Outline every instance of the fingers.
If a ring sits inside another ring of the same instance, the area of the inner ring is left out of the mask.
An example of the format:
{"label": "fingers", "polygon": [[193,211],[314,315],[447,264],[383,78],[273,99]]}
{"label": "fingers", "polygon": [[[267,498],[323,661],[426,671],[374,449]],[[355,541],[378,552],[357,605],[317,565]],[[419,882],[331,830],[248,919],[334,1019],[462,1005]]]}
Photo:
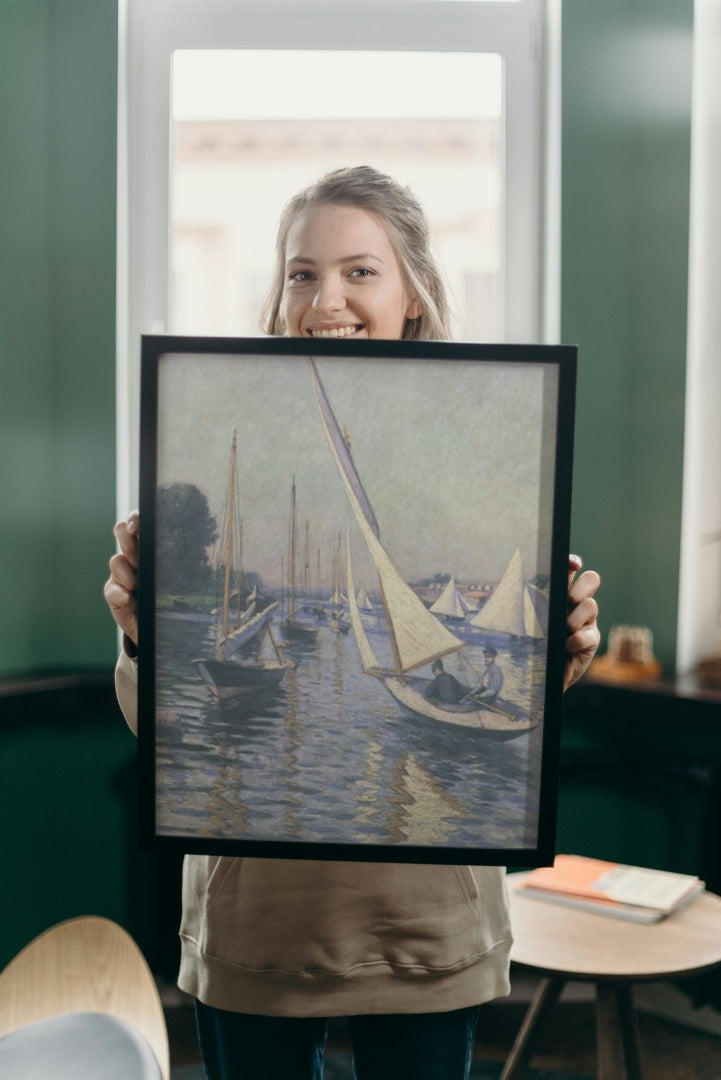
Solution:
{"label": "fingers", "polygon": [[110,576],[104,587],[104,596],[114,619],[123,632],[137,645],[138,636],[137,605],[136,595],[137,583],[139,517],[137,511],[133,511],[125,521],[118,522],[113,530],[121,552],[113,555],[109,561]]}
{"label": "fingers", "polygon": [[569,611],[586,599],[593,597],[600,586],[601,582],[600,576],[596,571],[586,571],[574,580],[569,571],[569,587],[568,591]]}
{"label": "fingers", "polygon": [[104,596],[115,621],[122,631],[137,645],[138,637],[137,606],[135,593],[130,591],[118,582],[112,575],[104,585]]}
{"label": "fingers", "polygon": [[123,555],[133,567],[137,567],[139,520],[138,511],[132,511],[125,521],[118,522],[115,526],[113,532]]}
{"label": "fingers", "polygon": [[581,557],[571,553],[569,556],[568,581],[569,590],[577,572],[581,570],[583,563]]}
{"label": "fingers", "polygon": [[137,589],[137,573],[135,567],[125,555],[116,554],[109,559],[110,580],[123,588],[129,592],[135,593]]}
{"label": "fingers", "polygon": [[564,684],[564,690],[577,681],[588,668],[600,644],[600,633],[597,626],[598,606],[594,597],[601,583],[600,576],[594,571],[587,571],[575,577],[582,567],[582,560],[576,556],[569,556],[567,633],[566,644],[567,657]]}
{"label": "fingers", "polygon": [[566,650],[568,655],[572,657],[578,654],[589,654],[589,662],[595,653],[600,643],[600,632],[595,622],[579,629],[569,634],[566,639]]}

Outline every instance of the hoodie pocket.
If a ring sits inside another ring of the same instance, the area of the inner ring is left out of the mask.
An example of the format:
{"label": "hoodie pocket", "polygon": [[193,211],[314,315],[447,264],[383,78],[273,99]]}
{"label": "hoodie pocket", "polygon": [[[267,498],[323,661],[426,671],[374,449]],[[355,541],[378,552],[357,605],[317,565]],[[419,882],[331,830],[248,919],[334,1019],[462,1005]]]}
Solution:
{"label": "hoodie pocket", "polygon": [[197,940],[203,952],[251,970],[348,972],[356,967],[379,964],[426,970],[459,968],[495,945],[508,931],[499,868],[487,868],[474,872],[469,866],[436,866],[288,861],[188,856],[192,868],[185,879],[183,932]]}

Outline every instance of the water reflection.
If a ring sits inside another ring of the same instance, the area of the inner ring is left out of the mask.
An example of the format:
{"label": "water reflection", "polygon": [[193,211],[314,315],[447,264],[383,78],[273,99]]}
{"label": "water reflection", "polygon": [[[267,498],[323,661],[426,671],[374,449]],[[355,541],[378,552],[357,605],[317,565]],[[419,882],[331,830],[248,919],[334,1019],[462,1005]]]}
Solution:
{"label": "water reflection", "polygon": [[[362,673],[354,640],[322,625],[314,645],[293,648],[297,667],[287,673],[282,688],[233,707],[214,704],[192,661],[209,650],[212,630],[208,624],[170,618],[158,618],[156,767],[158,830],[163,835],[239,839],[514,848],[535,847],[542,727],[509,742],[496,742],[478,733],[427,720],[405,718],[381,684]],[[531,648],[498,655],[505,672],[504,694],[536,714],[542,709],[544,657]],[[467,649],[480,674],[483,657],[471,647]]]}

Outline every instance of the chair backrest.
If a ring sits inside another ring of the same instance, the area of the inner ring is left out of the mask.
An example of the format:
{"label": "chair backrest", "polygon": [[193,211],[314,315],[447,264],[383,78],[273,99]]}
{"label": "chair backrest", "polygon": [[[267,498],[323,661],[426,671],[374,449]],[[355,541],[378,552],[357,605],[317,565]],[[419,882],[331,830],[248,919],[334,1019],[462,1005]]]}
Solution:
{"label": "chair backrest", "polygon": [[170,1069],[167,1030],[162,1006],[154,979],[139,948],[127,932],[111,920],[95,916],[84,916],[60,923],[50,928],[27,945],[0,974],[0,1037],[36,1021],[71,1013],[94,1012],[113,1016],[133,1026],[145,1036],[157,1059],[164,1080],[169,1080]]}

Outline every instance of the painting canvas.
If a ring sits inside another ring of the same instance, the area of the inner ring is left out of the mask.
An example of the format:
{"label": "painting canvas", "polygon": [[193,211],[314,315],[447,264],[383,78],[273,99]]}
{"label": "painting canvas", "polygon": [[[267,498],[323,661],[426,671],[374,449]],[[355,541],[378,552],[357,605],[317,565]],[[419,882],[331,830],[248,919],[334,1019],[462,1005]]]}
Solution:
{"label": "painting canvas", "polygon": [[146,845],[198,852],[311,858],[532,865],[553,854],[565,629],[575,350],[563,347],[282,339],[213,339],[150,337],[142,339],[139,721],[141,777],[141,831]]}

